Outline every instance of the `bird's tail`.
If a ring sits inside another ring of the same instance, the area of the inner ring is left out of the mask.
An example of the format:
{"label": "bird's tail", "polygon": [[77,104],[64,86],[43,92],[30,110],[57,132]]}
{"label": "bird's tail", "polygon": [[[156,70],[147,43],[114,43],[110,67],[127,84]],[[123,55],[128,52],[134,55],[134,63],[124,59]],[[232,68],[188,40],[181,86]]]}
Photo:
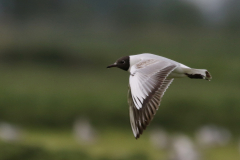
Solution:
{"label": "bird's tail", "polygon": [[189,68],[186,72],[185,74],[190,78],[199,79],[205,79],[209,81],[213,78],[212,77],[210,73],[205,69],[197,69]]}

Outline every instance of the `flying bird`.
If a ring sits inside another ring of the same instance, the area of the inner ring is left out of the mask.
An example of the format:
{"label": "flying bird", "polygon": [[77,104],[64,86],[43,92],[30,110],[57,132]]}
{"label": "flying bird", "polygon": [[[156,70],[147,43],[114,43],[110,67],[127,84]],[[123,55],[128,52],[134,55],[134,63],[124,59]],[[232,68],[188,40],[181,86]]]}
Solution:
{"label": "flying bird", "polygon": [[175,78],[182,78],[187,77],[195,79],[204,79],[210,81],[212,77],[209,72],[205,69],[197,69],[191,68],[185,65],[167,58],[160,56],[148,53],[142,53],[144,54],[133,55],[127,56],[120,58],[113,64],[106,67],[108,68],[117,67],[126,71],[130,72],[129,82],[128,97],[129,111],[131,127],[134,135],[137,140],[152,120],[158,109],[160,105],[161,100],[166,90]]}

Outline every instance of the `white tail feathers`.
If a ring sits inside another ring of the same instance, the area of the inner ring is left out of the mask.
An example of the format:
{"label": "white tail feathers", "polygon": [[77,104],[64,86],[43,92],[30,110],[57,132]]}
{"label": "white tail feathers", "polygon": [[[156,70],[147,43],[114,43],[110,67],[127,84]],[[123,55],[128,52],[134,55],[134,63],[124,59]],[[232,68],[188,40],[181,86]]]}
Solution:
{"label": "white tail feathers", "polygon": [[205,69],[194,69],[190,68],[192,69],[188,69],[185,74],[190,78],[201,79],[205,79],[209,81],[212,79],[212,78],[209,72]]}

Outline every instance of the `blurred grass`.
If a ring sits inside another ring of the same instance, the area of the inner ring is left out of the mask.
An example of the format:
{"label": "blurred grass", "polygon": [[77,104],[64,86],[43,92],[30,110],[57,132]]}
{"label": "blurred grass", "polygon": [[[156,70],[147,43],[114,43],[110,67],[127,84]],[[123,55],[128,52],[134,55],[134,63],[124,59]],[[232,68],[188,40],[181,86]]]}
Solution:
{"label": "blurred grass", "polygon": [[[106,66],[112,63],[119,57],[131,54],[136,54],[144,52],[149,52],[167,57],[175,60],[194,68],[205,68],[209,70],[213,77],[211,82],[201,80],[183,79],[176,79],[164,96],[162,103],[153,123],[159,124],[168,129],[175,130],[192,131],[204,124],[212,123],[224,126],[235,132],[236,134],[240,132],[238,125],[240,121],[238,114],[240,111],[239,107],[240,101],[238,97],[238,82],[240,78],[238,71],[240,68],[238,60],[240,48],[239,44],[240,40],[238,34],[234,34],[229,32],[211,30],[205,31],[195,29],[185,30],[176,30],[164,28],[165,31],[150,30],[144,33],[138,30],[121,34],[109,35],[96,34],[95,36],[90,36],[83,40],[76,36],[71,37],[66,41],[55,41],[56,35],[51,37],[53,41],[49,41],[38,43],[38,34],[34,35],[26,34],[26,38],[22,41],[14,40],[1,47],[4,51],[1,56],[8,53],[21,54],[23,58],[19,61],[15,61],[8,64],[2,63],[0,67],[0,72],[1,76],[0,83],[0,107],[1,111],[0,115],[3,120],[24,125],[56,127],[69,127],[76,118],[83,115],[90,118],[93,123],[100,127],[112,125],[122,127],[129,128],[128,107],[127,103],[128,73],[117,69],[106,69]],[[54,63],[34,60],[34,57],[44,57],[45,52],[56,51],[55,56],[60,50],[63,57],[73,57],[64,62]],[[14,51],[12,46],[17,47]]]}
{"label": "blurred grass", "polygon": [[[239,34],[226,31],[193,29],[156,28],[145,30],[128,30],[119,33],[108,32],[108,34],[98,33],[84,33],[76,31],[50,29],[42,31],[41,29],[30,32],[28,26],[20,30],[6,29],[5,38],[0,37],[0,64],[0,120],[15,124],[19,126],[31,128],[26,130],[24,140],[15,144],[0,143],[0,151],[6,156],[1,159],[12,159],[22,157],[32,159],[73,159],[77,157],[85,157],[86,160],[91,159],[117,159],[121,160],[148,159],[167,159],[167,151],[160,151],[153,147],[147,139],[150,131],[154,125],[161,126],[171,132],[177,131],[192,134],[201,126],[207,124],[214,124],[225,127],[231,131],[235,137],[239,136],[240,113],[239,84],[240,76],[239,72],[240,44]],[[130,128],[127,99],[128,80],[129,74],[119,69],[106,69],[106,66],[112,63],[121,56],[143,53],[148,52],[160,55],[177,61],[194,68],[204,68],[209,70],[213,77],[211,82],[202,80],[184,79],[175,79],[165,94],[160,107],[153,121],[140,139],[136,141],[133,136]],[[82,143],[78,144],[69,131],[77,117],[87,117],[96,129],[99,129],[99,139],[94,145]],[[205,160],[239,159],[236,141],[227,146],[205,151],[203,156]],[[10,151],[4,151],[9,147]]]}
{"label": "blurred grass", "polygon": [[58,130],[52,131],[54,130],[32,130],[26,134],[27,139],[25,139],[25,143],[31,145],[39,145],[43,147],[48,150],[77,150],[82,151],[94,158],[101,157],[107,157],[111,159],[119,159],[124,158],[136,153],[142,155],[153,158],[153,159],[158,158],[165,158],[166,156],[163,151],[157,151],[157,149],[150,145],[151,146],[147,148],[144,146],[149,145],[149,140],[145,137],[140,141],[136,141],[132,135],[126,134],[130,131],[110,128],[99,131],[97,142],[95,143],[89,143],[82,141],[78,143],[74,138],[71,132],[67,131]]}
{"label": "blurred grass", "polygon": [[[146,133],[140,139],[136,140],[134,138],[131,134],[128,134],[129,130],[121,130],[117,128],[106,128],[98,131],[98,138],[95,143],[87,143],[83,141],[77,142],[74,138],[72,134],[69,130],[29,129],[25,130],[22,140],[17,143],[12,143],[0,142],[1,153],[0,157],[10,157],[11,160],[15,160],[14,156],[15,157],[24,157],[28,159],[40,159],[44,158],[49,159],[66,159],[73,160],[79,158],[86,160],[114,159],[121,160],[150,159],[155,160],[159,159],[164,160],[168,159],[168,151],[159,149],[154,147],[150,142],[148,138],[150,134]],[[205,160],[224,160],[228,158],[232,160],[236,160],[240,158],[239,153],[237,149],[237,143],[233,141],[226,146],[206,149],[201,151],[203,152],[202,158]],[[7,149],[11,146],[11,150]]]}
{"label": "blurred grass", "polygon": [[[208,124],[213,124],[230,130],[233,136],[232,141],[226,146],[203,150],[203,160],[235,160],[240,159],[238,139],[240,131],[240,110],[239,87],[240,31],[237,25],[218,26],[206,28],[197,26],[201,21],[197,13],[186,6],[178,6],[180,2],[170,1],[169,6],[164,5],[149,8],[150,12],[146,11],[147,3],[140,7],[130,2],[127,8],[122,1],[117,7],[111,7],[112,2],[108,3],[70,2],[70,6],[53,5],[49,2],[40,2],[35,13],[33,9],[36,3],[19,2],[12,6],[14,0],[2,5],[0,33],[0,122],[5,122],[19,126],[24,135],[21,140],[14,142],[8,142],[0,141],[0,160],[78,160],[124,160],[169,159],[167,150],[155,149],[149,141],[149,137],[154,126],[160,126],[171,133],[182,132],[192,137],[198,128]],[[128,79],[129,73],[116,69],[106,69],[106,67],[120,57],[145,52],[154,53],[177,61],[194,68],[204,68],[209,70],[213,77],[211,82],[202,80],[184,79],[175,79],[165,94],[160,107],[152,123],[138,141],[134,139],[130,126],[127,99]],[[72,133],[73,124],[78,117],[88,119],[97,131],[98,138],[96,143],[77,142]],[[229,20],[229,24],[238,20],[237,19]],[[171,8],[170,3],[177,5]],[[17,13],[10,13],[17,9]],[[101,8],[101,13],[97,10]],[[110,12],[110,8],[115,12]]]}

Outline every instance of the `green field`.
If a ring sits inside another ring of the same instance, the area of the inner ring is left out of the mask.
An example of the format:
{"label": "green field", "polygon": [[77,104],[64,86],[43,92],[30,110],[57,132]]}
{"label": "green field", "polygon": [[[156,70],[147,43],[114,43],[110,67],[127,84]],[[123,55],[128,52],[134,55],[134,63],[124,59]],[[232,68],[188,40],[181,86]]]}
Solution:
{"label": "green field", "polygon": [[[83,40],[74,36],[64,41],[59,41],[63,37],[52,34],[51,42],[38,39],[38,34],[34,35],[26,34],[25,40],[13,39],[4,41],[0,47],[5,52],[1,53],[2,61],[0,68],[0,120],[8,122],[22,127],[24,132],[23,137],[19,142],[11,143],[0,142],[0,160],[31,159],[69,159],[94,159],[98,160],[117,159],[121,160],[148,159],[167,159],[168,152],[153,147],[149,141],[150,130],[159,125],[171,133],[182,132],[192,137],[196,130],[203,125],[213,124],[229,129],[233,135],[232,141],[226,146],[203,151],[203,160],[223,160],[228,159],[235,160],[239,159],[240,154],[238,150],[238,139],[240,131],[240,106],[239,92],[240,68],[239,62],[240,56],[240,42],[239,33],[195,30],[184,30],[171,30],[143,33],[139,31],[135,31],[110,35],[90,35]],[[194,68],[204,68],[209,70],[213,77],[212,81],[185,79],[176,79],[165,94],[160,107],[152,123],[139,140],[135,140],[132,134],[129,122],[127,99],[128,79],[128,73],[118,69],[106,69],[106,66],[112,63],[119,57],[136,53],[149,52],[161,55],[175,60]],[[87,117],[98,131],[99,137],[95,144],[78,143],[73,137],[70,129],[77,117]],[[52,53],[50,57],[44,53]]]}
{"label": "green field", "polygon": [[[150,143],[149,138],[149,134],[147,133],[138,140],[135,140],[131,134],[130,135],[130,130],[123,130],[111,128],[103,130],[99,130],[97,140],[93,143],[88,143],[84,141],[77,141],[73,136],[72,132],[68,130],[32,129],[28,129],[23,133],[22,138],[18,143],[12,143],[0,142],[1,151],[0,152],[0,159],[8,160],[23,159],[35,160],[36,159],[54,159],[58,160],[66,159],[73,160],[77,159],[92,160],[108,160],[112,159],[123,160],[143,160],[148,159],[157,160],[159,159],[164,160],[168,159],[169,155],[169,150],[164,150],[154,147],[154,145]],[[201,150],[202,155],[202,159],[207,160],[223,160],[227,159],[236,160],[240,158],[239,150],[238,152],[237,148],[237,143],[233,141],[226,146],[222,147],[218,147],[207,149]]]}

